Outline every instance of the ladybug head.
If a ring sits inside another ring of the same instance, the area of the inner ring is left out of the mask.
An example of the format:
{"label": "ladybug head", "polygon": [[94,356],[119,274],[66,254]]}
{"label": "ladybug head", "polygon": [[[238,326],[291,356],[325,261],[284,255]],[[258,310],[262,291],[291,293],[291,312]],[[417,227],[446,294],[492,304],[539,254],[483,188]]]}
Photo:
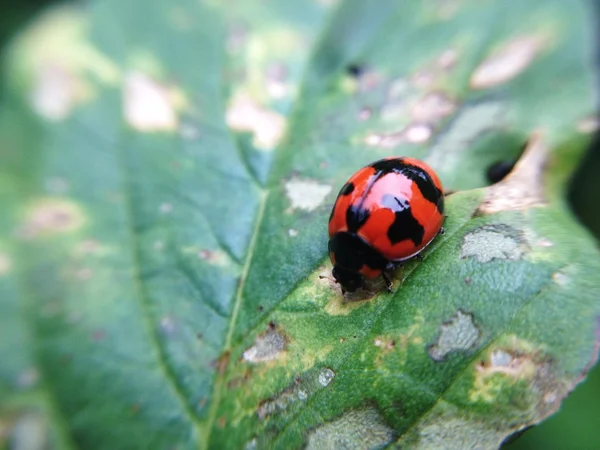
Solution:
{"label": "ladybug head", "polygon": [[335,279],[342,287],[342,291],[353,292],[364,285],[364,277],[359,273],[354,271],[348,270],[344,268],[339,266],[335,266],[332,271],[332,274]]}

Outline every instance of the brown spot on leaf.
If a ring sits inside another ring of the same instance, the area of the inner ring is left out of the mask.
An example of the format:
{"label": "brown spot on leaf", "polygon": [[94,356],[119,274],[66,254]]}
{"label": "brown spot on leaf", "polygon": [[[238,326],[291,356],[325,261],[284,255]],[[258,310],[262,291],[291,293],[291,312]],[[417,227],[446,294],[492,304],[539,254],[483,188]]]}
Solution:
{"label": "brown spot on leaf", "polygon": [[230,352],[226,351],[218,358],[215,365],[219,374],[220,375],[224,375],[225,372],[229,363],[230,357]]}
{"label": "brown spot on leaf", "polygon": [[232,379],[227,382],[227,388],[229,389],[238,388],[247,383],[247,382],[250,378],[250,372],[249,370],[245,370],[243,375]]}

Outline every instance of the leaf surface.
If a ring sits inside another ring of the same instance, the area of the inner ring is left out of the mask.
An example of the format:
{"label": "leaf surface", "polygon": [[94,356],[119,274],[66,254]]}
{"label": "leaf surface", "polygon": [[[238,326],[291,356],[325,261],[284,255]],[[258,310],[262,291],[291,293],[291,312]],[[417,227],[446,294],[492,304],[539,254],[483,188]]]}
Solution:
{"label": "leaf surface", "polygon": [[[304,2],[283,0],[226,3],[177,1],[164,4],[96,2],[87,10],[58,9],[39,21],[11,47],[0,127],[2,201],[9,213],[0,223],[7,237],[0,242],[1,346],[0,392],[6,397],[5,420],[39,427],[60,447],[291,448],[437,448],[497,447],[506,436],[550,415],[598,357],[598,253],[589,234],[576,222],[564,202],[565,185],[589,141],[589,119],[594,111],[587,8],[559,2],[420,2],[413,5],[391,1]],[[424,261],[409,263],[396,272],[394,292],[348,301],[328,279],[326,222],[338,188],[358,167],[389,154],[413,155],[432,164],[448,190],[446,230],[426,251]],[[491,187],[485,173],[493,163],[517,159],[526,148],[512,175]]]}

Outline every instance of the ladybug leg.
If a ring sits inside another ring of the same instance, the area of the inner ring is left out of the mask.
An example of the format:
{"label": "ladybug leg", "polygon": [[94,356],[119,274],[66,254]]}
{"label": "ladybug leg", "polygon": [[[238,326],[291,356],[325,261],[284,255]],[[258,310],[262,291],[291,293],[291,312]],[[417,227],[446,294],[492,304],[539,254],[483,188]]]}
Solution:
{"label": "ladybug leg", "polygon": [[445,230],[444,227],[441,227],[438,233],[439,235],[443,235],[445,234]]}
{"label": "ladybug leg", "polygon": [[386,289],[387,287],[388,292],[392,292],[392,283],[391,281],[385,272],[382,272],[382,276],[386,284]]}

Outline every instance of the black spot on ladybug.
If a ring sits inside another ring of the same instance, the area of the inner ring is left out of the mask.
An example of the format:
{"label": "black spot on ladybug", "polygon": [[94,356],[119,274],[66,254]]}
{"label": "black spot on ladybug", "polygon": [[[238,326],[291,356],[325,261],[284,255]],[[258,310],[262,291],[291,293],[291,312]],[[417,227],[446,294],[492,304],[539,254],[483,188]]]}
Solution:
{"label": "black spot on ladybug", "polygon": [[500,181],[506,177],[512,170],[516,162],[506,161],[497,161],[488,167],[486,174],[487,179],[491,183],[496,183]]}
{"label": "black spot on ladybug", "polygon": [[444,206],[442,193],[435,185],[428,173],[420,168],[408,165],[406,165],[402,173],[414,182],[416,183],[424,198],[436,205],[439,212],[443,213]]}
{"label": "black spot on ladybug", "polygon": [[375,170],[377,172],[389,173],[396,172],[400,173],[401,169],[407,165],[400,163],[398,159],[382,159],[371,164],[371,165]]}
{"label": "black spot on ladybug", "polygon": [[415,183],[416,183],[424,198],[436,205],[439,212],[443,214],[444,208],[443,193],[438,189],[428,173],[419,167],[413,166],[404,162],[400,159],[383,159],[376,162],[371,165],[377,172],[380,172],[379,176],[388,173],[399,173],[405,176]]}
{"label": "black spot on ladybug", "polygon": [[389,228],[387,234],[389,239],[392,244],[395,244],[408,239],[412,240],[416,246],[419,246],[422,242],[424,234],[424,229],[418,221],[413,216],[410,208],[395,212],[395,220]]}
{"label": "black spot on ladybug", "polygon": [[349,232],[336,233],[329,241],[329,252],[334,253],[337,262],[343,262],[343,268],[352,271],[358,271],[365,264],[373,269],[378,269],[382,270],[387,266],[388,262],[381,254],[357,235]]}
{"label": "black spot on ladybug", "polygon": [[352,205],[346,212],[346,217],[347,227],[349,231],[353,232],[357,232],[366,222],[370,216],[370,212],[359,205]]}
{"label": "black spot on ladybug", "polygon": [[346,68],[346,70],[347,74],[355,78],[357,78],[364,74],[365,70],[365,66],[358,64],[349,64]]}
{"label": "black spot on ladybug", "polygon": [[395,213],[395,219],[388,231],[388,237],[393,245],[406,239],[411,239],[417,246],[421,244],[424,234],[424,229],[412,214],[409,200],[402,196],[396,196],[388,194],[382,197],[381,204]]}
{"label": "black spot on ladybug", "polygon": [[342,188],[340,191],[340,195],[341,195],[345,196],[350,194],[354,191],[355,187],[353,183],[346,183]]}

